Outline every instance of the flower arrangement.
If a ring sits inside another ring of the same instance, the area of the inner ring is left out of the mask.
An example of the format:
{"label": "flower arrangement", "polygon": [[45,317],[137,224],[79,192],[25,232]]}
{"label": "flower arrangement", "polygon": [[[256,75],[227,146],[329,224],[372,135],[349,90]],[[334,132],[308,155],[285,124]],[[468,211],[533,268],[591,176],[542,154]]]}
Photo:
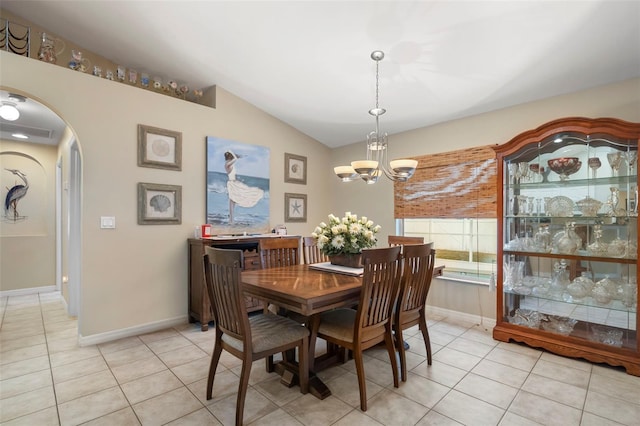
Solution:
{"label": "flower arrangement", "polygon": [[358,254],[362,252],[362,249],[374,247],[377,241],[376,235],[382,227],[376,225],[364,215],[359,219],[357,215],[346,212],[343,218],[339,218],[332,214],[329,215],[329,223],[321,222],[310,235],[317,239],[318,248],[326,255],[353,254]]}

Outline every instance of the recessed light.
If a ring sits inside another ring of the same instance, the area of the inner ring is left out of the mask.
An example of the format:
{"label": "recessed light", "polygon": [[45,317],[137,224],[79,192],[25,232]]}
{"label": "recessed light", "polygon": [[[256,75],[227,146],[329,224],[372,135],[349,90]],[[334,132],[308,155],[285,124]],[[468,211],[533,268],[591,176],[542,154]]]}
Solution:
{"label": "recessed light", "polygon": [[5,102],[7,101],[1,103],[0,110],[0,117],[8,121],[14,121],[18,119],[20,115],[19,111],[17,108],[15,103],[11,102]]}

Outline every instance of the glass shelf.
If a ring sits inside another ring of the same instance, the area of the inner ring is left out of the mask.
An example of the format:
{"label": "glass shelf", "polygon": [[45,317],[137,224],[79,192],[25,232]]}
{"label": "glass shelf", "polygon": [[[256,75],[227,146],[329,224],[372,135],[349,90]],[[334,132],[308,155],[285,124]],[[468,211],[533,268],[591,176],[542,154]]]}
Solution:
{"label": "glass shelf", "polygon": [[562,355],[623,366],[632,374],[640,376],[640,347],[637,323],[640,319],[637,302],[638,236],[638,184],[637,153],[640,136],[640,123],[629,123],[613,119],[566,118],[552,122],[522,133],[503,145],[495,147],[500,181],[498,258],[496,284],[498,301],[494,338],[503,341],[515,340]]}

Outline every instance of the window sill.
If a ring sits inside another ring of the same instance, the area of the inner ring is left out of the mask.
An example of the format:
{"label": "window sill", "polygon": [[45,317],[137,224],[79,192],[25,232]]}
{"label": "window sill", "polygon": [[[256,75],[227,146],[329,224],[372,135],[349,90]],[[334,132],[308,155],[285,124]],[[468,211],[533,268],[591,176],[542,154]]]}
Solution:
{"label": "window sill", "polygon": [[454,282],[466,284],[484,286],[489,287],[489,282],[481,279],[482,278],[468,277],[464,277],[460,275],[453,276],[449,275],[442,275],[435,277],[441,280],[451,281]]}

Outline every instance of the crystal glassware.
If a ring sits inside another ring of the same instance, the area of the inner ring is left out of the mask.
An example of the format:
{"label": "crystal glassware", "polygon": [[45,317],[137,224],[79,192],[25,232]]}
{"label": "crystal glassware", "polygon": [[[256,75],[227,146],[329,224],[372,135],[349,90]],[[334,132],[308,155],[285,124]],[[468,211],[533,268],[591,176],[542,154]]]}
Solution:
{"label": "crystal glassware", "polygon": [[624,156],[628,166],[628,173],[631,177],[634,173],[633,174],[634,167],[637,161],[638,151],[634,151],[630,150],[624,152]]}
{"label": "crystal glassware", "polygon": [[588,165],[590,168],[592,172],[592,178],[596,180],[597,173],[597,169],[601,167],[601,162],[599,158],[597,157],[592,157],[588,159]]}
{"label": "crystal glassware", "polygon": [[603,204],[602,202],[596,199],[595,199],[588,196],[583,199],[578,201],[575,203],[581,212],[583,216],[590,217],[595,217]]}
{"label": "crystal glassware", "polygon": [[612,176],[618,176],[619,174],[619,169],[623,158],[621,153],[619,152],[613,152],[607,154],[607,159],[612,170]]}
{"label": "crystal glassware", "polygon": [[521,184],[522,183],[526,181],[528,181],[530,169],[529,171],[529,164],[526,162],[521,162],[519,163],[518,164],[518,172]]}
{"label": "crystal glassware", "polygon": [[566,181],[570,177],[568,176],[575,173],[581,168],[582,162],[576,157],[562,157],[548,160],[548,165],[551,170],[559,175],[561,181]]}

